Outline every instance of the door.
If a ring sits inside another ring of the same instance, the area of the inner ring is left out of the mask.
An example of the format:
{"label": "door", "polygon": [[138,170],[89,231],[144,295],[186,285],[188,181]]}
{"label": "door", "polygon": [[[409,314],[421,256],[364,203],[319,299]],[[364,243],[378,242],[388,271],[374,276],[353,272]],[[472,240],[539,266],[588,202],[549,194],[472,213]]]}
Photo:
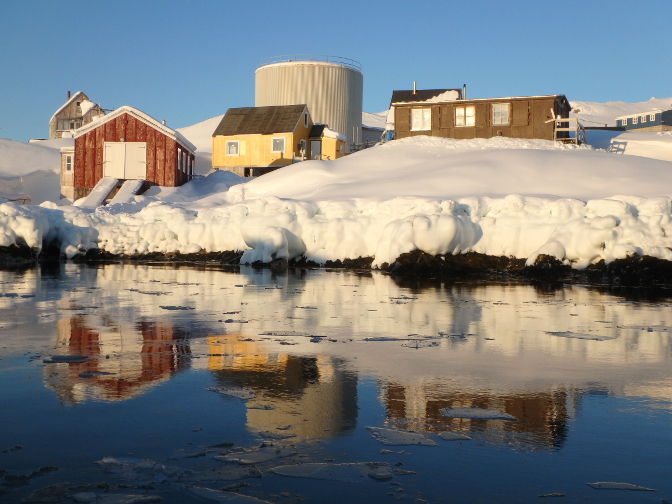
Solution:
{"label": "door", "polygon": [[121,179],[133,179],[144,180],[146,177],[146,142],[104,142],[103,176]]}
{"label": "door", "polygon": [[315,160],[321,160],[322,156],[321,147],[321,140],[311,140],[310,143],[310,159]]}
{"label": "door", "polygon": [[103,177],[108,177],[120,179],[124,179],[125,148],[125,144],[121,142],[104,142]]}
{"label": "door", "polygon": [[146,176],[147,163],[146,162],[146,142],[126,142],[125,169],[125,179],[145,180]]}

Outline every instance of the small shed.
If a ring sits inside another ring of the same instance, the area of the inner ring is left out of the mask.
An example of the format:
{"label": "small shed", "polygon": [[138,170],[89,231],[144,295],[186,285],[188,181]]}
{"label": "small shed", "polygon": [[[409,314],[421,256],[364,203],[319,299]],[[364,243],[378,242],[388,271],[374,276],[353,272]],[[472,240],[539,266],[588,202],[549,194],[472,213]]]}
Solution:
{"label": "small shed", "polygon": [[[74,200],[87,196],[98,183],[104,178],[120,181],[129,180],[145,180],[144,189],[153,185],[176,187],[185,183],[193,177],[193,172],[196,147],[181,134],[137,109],[128,106],[124,106],[82,127],[75,132],[74,152],[62,152],[62,181],[72,180],[72,187],[62,186],[61,194]],[[68,169],[73,171],[71,177],[67,173]],[[73,156],[68,163],[68,155]]]}
{"label": "small shed", "polygon": [[69,138],[74,131],[91,122],[97,117],[104,114],[100,107],[88,99],[87,95],[80,91],[76,92],[72,96],[68,90],[66,102],[54,113],[49,122],[49,139],[61,138],[65,136]]}
{"label": "small shed", "polygon": [[627,131],[650,132],[672,131],[672,110],[653,110],[647,112],[616,117],[617,126],[623,127]]}

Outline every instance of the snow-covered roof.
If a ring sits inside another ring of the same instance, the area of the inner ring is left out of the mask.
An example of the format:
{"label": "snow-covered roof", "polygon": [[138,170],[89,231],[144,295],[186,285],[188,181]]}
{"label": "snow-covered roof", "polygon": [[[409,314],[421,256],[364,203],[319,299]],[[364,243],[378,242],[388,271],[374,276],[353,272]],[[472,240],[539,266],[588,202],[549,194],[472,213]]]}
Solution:
{"label": "snow-covered roof", "polygon": [[651,114],[655,114],[664,111],[661,109],[655,109],[648,111],[634,114],[626,115],[619,116],[615,118],[616,120],[623,119],[627,119],[636,117],[645,116]]}
{"label": "snow-covered roof", "polygon": [[140,121],[160,131],[168,137],[173,139],[192,152],[196,151],[196,147],[190,142],[180,133],[163,124],[150,116],[139,110],[129,106],[123,106],[110,113],[76,130],[73,136],[75,139],[100,126],[124,114],[128,114],[134,117]]}
{"label": "snow-covered roof", "polygon": [[89,100],[88,99],[84,93],[80,91],[76,91],[71,97],[71,98],[66,101],[52,116],[49,122],[50,124],[54,119],[55,121],[56,116],[70,104],[75,101],[78,97],[82,102],[83,100],[79,97],[84,97],[85,100]]}

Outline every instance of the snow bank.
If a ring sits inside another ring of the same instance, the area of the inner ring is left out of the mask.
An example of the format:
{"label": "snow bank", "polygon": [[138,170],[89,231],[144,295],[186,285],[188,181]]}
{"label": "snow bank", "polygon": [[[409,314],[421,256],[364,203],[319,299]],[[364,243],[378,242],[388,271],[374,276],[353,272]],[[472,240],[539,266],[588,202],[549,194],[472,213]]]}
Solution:
{"label": "snow bank", "polygon": [[0,139],[0,192],[11,194],[23,193],[29,195],[32,202],[36,204],[49,200],[57,202],[60,198],[60,183],[59,179],[60,165],[60,153],[58,149],[68,142],[72,143],[72,139],[59,140],[58,142],[52,142],[54,148],[46,146],[43,142],[37,143],[23,143],[5,139]]}
{"label": "snow bank", "polygon": [[181,134],[197,148],[195,155],[195,174],[204,175],[210,171],[212,166],[212,136],[216,128],[221,121],[224,115],[220,115],[190,126],[176,129],[176,131]]}
{"label": "snow bank", "polygon": [[621,133],[610,140],[609,151],[619,154],[639,156],[668,161],[672,161],[672,130],[665,132],[633,132]]}
{"label": "snow bank", "polygon": [[[228,172],[219,171],[171,191],[157,191],[134,197],[133,201],[90,210],[76,207],[58,207],[52,203],[21,208],[22,226],[14,225],[11,211],[0,223],[0,235],[5,242],[23,240],[34,245],[57,243],[68,258],[94,247],[118,254],[244,250],[243,263],[303,256],[317,262],[365,256],[374,257],[374,267],[392,263],[400,254],[418,249],[431,254],[453,254],[469,251],[526,258],[531,264],[539,254],[548,254],[579,268],[601,259],[609,261],[632,254],[644,254],[672,260],[672,189],[672,163],[633,156],[624,156],[546,141],[497,138],[458,141],[428,137],[416,137],[388,143],[333,161],[306,161],[248,181]],[[0,207],[14,212],[18,206],[6,203]]]}

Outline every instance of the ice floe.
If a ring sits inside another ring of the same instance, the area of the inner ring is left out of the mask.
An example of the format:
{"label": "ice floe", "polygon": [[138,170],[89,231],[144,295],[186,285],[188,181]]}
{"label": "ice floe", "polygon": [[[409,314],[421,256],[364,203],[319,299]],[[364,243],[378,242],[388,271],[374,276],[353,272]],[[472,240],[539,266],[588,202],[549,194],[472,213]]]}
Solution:
{"label": "ice floe", "polygon": [[473,407],[449,407],[438,410],[443,417],[452,418],[475,419],[482,420],[500,420],[515,421],[518,419],[511,415],[498,410]]}

